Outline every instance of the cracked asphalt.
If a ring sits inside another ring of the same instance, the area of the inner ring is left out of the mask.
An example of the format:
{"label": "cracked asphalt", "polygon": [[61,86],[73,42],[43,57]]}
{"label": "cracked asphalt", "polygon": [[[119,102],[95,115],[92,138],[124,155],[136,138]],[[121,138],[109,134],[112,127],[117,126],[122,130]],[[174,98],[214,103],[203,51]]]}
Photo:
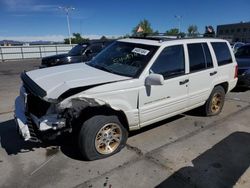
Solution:
{"label": "cracked asphalt", "polygon": [[141,130],[130,134],[126,147],[119,153],[106,159],[91,162],[82,160],[73,142],[68,137],[62,140],[63,144],[54,143],[48,144],[43,144],[24,142],[17,135],[12,113],[14,100],[18,92],[20,83],[19,74],[24,70],[30,70],[39,67],[39,60],[30,60],[28,61],[10,62],[0,63],[0,179],[0,187],[76,187],[83,188],[87,187],[108,188],[133,187],[137,188],[158,187],[183,188],[200,187],[204,188],[237,187],[250,188],[250,182],[250,90],[239,88],[227,94],[224,109],[220,115],[213,117],[202,117],[197,110],[185,113],[152,125]]}

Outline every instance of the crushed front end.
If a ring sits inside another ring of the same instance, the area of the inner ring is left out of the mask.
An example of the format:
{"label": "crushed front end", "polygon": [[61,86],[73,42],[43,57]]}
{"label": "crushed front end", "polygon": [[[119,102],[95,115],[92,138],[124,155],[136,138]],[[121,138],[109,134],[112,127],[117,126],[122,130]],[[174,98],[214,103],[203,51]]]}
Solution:
{"label": "crushed front end", "polygon": [[23,82],[23,85],[20,90],[20,95],[16,98],[15,105],[15,115],[14,115],[16,122],[18,131],[25,141],[37,141],[45,139],[53,139],[65,131],[66,127],[66,119],[62,117],[62,115],[57,111],[56,107],[56,103],[45,101],[42,97],[46,92],[44,91],[37,85],[24,73],[21,77]]}

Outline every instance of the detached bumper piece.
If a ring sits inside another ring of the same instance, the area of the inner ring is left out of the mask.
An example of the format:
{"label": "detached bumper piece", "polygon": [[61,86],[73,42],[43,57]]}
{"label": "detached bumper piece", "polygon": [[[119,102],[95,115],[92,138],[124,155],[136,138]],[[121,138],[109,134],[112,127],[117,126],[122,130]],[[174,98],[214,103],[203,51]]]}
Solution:
{"label": "detached bumper piece", "polygon": [[20,96],[16,98],[15,105],[15,113],[14,117],[16,122],[18,132],[25,141],[40,142],[40,141],[35,133],[35,131],[33,128],[31,120],[25,116],[24,107],[24,103]]}
{"label": "detached bumper piece", "polygon": [[20,121],[20,119],[15,116],[16,126],[17,124],[17,130],[19,134],[25,141],[36,142],[41,142],[41,141],[37,136],[37,134],[36,134],[31,122],[26,122],[26,124],[22,124],[24,123]]}

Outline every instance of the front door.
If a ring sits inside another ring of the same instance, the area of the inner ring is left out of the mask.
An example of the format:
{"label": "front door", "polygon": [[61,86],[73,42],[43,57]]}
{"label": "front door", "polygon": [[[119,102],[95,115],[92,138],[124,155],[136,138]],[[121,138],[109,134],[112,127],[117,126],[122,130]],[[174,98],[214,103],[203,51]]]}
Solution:
{"label": "front door", "polygon": [[160,74],[164,77],[164,84],[157,86],[145,86],[140,89],[139,94],[139,106],[140,124],[142,127],[158,121],[162,120],[179,112],[183,110],[187,107],[188,97],[188,83],[189,85],[188,75],[185,74],[185,61],[184,50],[183,45],[175,45],[164,48],[161,53],[152,66],[150,70],[151,73]]}

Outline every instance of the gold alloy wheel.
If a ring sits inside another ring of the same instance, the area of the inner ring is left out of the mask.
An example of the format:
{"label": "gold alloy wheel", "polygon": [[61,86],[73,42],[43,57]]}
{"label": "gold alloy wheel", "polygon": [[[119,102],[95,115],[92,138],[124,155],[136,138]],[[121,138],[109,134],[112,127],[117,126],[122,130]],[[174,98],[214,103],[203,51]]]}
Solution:
{"label": "gold alloy wheel", "polygon": [[220,111],[222,102],[222,98],[221,94],[217,93],[213,96],[212,100],[211,109],[211,111],[214,113],[216,113]]}
{"label": "gold alloy wheel", "polygon": [[108,123],[101,128],[97,134],[95,140],[95,147],[98,153],[99,152],[101,154],[110,154],[116,150],[120,144],[122,138],[121,129],[118,124],[114,123]]}

